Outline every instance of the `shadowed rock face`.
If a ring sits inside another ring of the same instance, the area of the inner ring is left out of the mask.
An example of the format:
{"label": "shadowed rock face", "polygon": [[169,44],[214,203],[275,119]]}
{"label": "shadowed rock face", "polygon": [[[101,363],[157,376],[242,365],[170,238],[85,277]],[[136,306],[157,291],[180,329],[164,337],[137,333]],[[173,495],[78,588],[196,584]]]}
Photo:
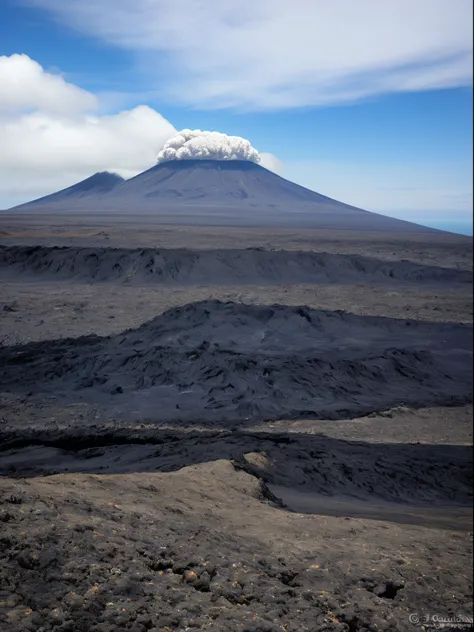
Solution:
{"label": "shadowed rock face", "polygon": [[161,163],[127,181],[122,181],[112,174],[97,174],[91,178],[67,189],[15,209],[32,211],[32,203],[37,211],[105,212],[134,215],[149,214],[162,218],[162,222],[193,225],[265,226],[308,227],[371,231],[432,232],[431,229],[369,212],[340,202],[295,184],[252,162],[242,161],[185,160]]}
{"label": "shadowed rock face", "polygon": [[78,200],[84,201],[85,198],[97,198],[109,192],[118,185],[124,182],[124,179],[119,175],[105,171],[106,172],[99,172],[80,182],[67,188],[16,207],[17,209],[26,208],[31,209],[32,206],[59,206],[71,204]]}
{"label": "shadowed rock face", "polygon": [[17,280],[24,278],[58,281],[66,280],[155,285],[259,284],[302,283],[326,284],[333,283],[409,283],[472,284],[472,272],[417,264],[409,261],[385,261],[363,256],[311,252],[267,251],[258,249],[234,250],[230,249],[193,251],[184,249],[145,249],[20,246],[0,247],[0,280]]}

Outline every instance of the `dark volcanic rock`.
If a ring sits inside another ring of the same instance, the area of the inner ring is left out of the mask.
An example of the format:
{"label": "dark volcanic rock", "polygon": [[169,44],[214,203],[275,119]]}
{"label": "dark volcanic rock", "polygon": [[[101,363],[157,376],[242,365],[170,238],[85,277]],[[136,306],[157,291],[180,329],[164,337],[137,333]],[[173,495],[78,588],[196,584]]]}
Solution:
{"label": "dark volcanic rock", "polygon": [[408,261],[386,261],[364,256],[318,252],[272,251],[252,249],[200,250],[185,250],[108,248],[0,246],[0,279],[9,280],[28,278],[39,280],[64,281],[68,280],[136,284],[185,285],[256,285],[310,283],[318,284],[375,283],[434,283],[465,284],[472,283],[472,272],[419,264]]}
{"label": "dark volcanic rock", "polygon": [[108,338],[90,337],[33,343],[21,346],[0,348],[0,378],[5,389],[14,392],[29,391],[28,385],[35,383],[35,392],[52,393],[71,401],[88,400],[113,406],[117,412],[154,420],[210,423],[289,418],[337,419],[357,416],[403,404],[420,406],[451,401],[453,397],[469,397],[472,389],[472,332],[470,326],[391,319],[276,305],[263,307],[213,301],[205,301],[170,310],[138,328]]}
{"label": "dark volcanic rock", "polygon": [[[414,628],[408,614],[429,612],[469,614],[471,582],[463,576],[462,552],[469,550],[467,534],[406,526],[402,532],[388,523],[316,517],[307,520],[260,502],[255,496],[258,484],[250,475],[234,470],[227,461],[219,461],[181,470],[172,474],[149,473],[144,476],[56,476],[16,482],[25,498],[24,507],[15,509],[12,521],[2,527],[0,546],[5,544],[0,571],[1,595],[0,628],[14,632],[27,631],[114,632],[118,630],[208,630],[212,632],[315,632],[321,630],[336,632],[410,632]],[[150,567],[149,559],[170,560],[165,568]],[[449,561],[449,571],[438,564],[443,545],[445,562]],[[180,502],[184,512],[179,519],[171,508]],[[232,516],[232,530],[222,523],[224,516]],[[158,491],[151,494],[145,482],[156,484]],[[422,554],[414,564],[411,557],[420,550]],[[10,483],[0,479],[2,491]],[[297,545],[286,539],[292,533]],[[48,567],[41,561],[47,553]]]}

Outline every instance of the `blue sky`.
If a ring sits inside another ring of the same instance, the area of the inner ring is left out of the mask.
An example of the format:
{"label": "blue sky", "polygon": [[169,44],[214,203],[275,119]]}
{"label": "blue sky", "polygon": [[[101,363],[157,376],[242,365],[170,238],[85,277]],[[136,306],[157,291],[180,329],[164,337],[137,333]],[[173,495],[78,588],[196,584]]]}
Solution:
{"label": "blue sky", "polygon": [[472,1],[466,0],[393,0],[359,0],[356,12],[350,0],[319,1],[245,0],[179,0],[175,2],[136,0],[0,0],[0,80],[5,87],[0,105],[0,176],[7,185],[0,189],[0,208],[70,184],[100,169],[115,169],[127,176],[151,166],[154,156],[175,129],[210,129],[248,138],[256,148],[275,157],[275,169],[287,178],[335,198],[371,210],[472,235]]}

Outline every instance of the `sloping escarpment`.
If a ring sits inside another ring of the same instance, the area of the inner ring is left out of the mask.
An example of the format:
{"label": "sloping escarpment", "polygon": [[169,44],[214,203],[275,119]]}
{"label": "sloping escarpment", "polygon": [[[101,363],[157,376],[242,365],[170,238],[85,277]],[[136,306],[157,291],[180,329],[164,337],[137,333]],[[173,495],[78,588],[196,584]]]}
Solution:
{"label": "sloping escarpment", "polygon": [[236,470],[243,470],[267,484],[296,489],[301,492],[371,501],[390,501],[404,504],[443,503],[465,505],[472,502],[472,452],[469,446],[440,445],[374,444],[361,441],[343,441],[328,437],[294,433],[267,433],[244,430],[240,432],[159,430],[137,432],[90,429],[86,432],[60,431],[51,432],[43,429],[25,432],[21,437],[0,433],[0,476],[8,472],[17,476],[36,476],[70,472],[124,474],[135,472],[170,472],[201,463],[224,459],[232,461]]}
{"label": "sloping escarpment", "polygon": [[407,261],[384,261],[365,256],[291,251],[269,251],[261,249],[199,250],[173,249],[174,250],[108,248],[0,246],[0,278],[6,280],[25,278],[49,280],[68,280],[138,284],[167,284],[172,285],[221,284],[344,283],[379,282],[472,283],[472,275],[469,271],[422,265]]}
{"label": "sloping escarpment", "polygon": [[52,393],[70,400],[91,400],[136,417],[187,422],[244,422],[248,420],[310,417],[315,418],[345,418],[383,409],[402,403],[418,406],[449,401],[453,398],[470,396],[472,369],[472,334],[469,326],[399,320],[276,305],[263,307],[213,301],[204,301],[168,311],[137,329],[106,338],[90,337],[33,343],[22,346],[0,348],[0,380],[6,391]]}

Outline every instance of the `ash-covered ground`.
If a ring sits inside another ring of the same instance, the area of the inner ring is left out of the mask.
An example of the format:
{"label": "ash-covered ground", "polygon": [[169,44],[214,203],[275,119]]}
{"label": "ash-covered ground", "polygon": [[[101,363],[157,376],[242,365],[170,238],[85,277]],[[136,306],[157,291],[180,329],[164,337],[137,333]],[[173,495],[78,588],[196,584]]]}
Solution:
{"label": "ash-covered ground", "polygon": [[320,231],[260,231],[144,227],[89,226],[70,217],[69,226],[27,225],[24,219],[2,223],[0,258],[0,551],[0,630],[82,632],[201,630],[238,632],[405,631],[434,628],[436,616],[454,621],[443,629],[471,629],[465,618],[472,614],[471,550],[472,538],[472,240],[455,236],[367,234]]}

